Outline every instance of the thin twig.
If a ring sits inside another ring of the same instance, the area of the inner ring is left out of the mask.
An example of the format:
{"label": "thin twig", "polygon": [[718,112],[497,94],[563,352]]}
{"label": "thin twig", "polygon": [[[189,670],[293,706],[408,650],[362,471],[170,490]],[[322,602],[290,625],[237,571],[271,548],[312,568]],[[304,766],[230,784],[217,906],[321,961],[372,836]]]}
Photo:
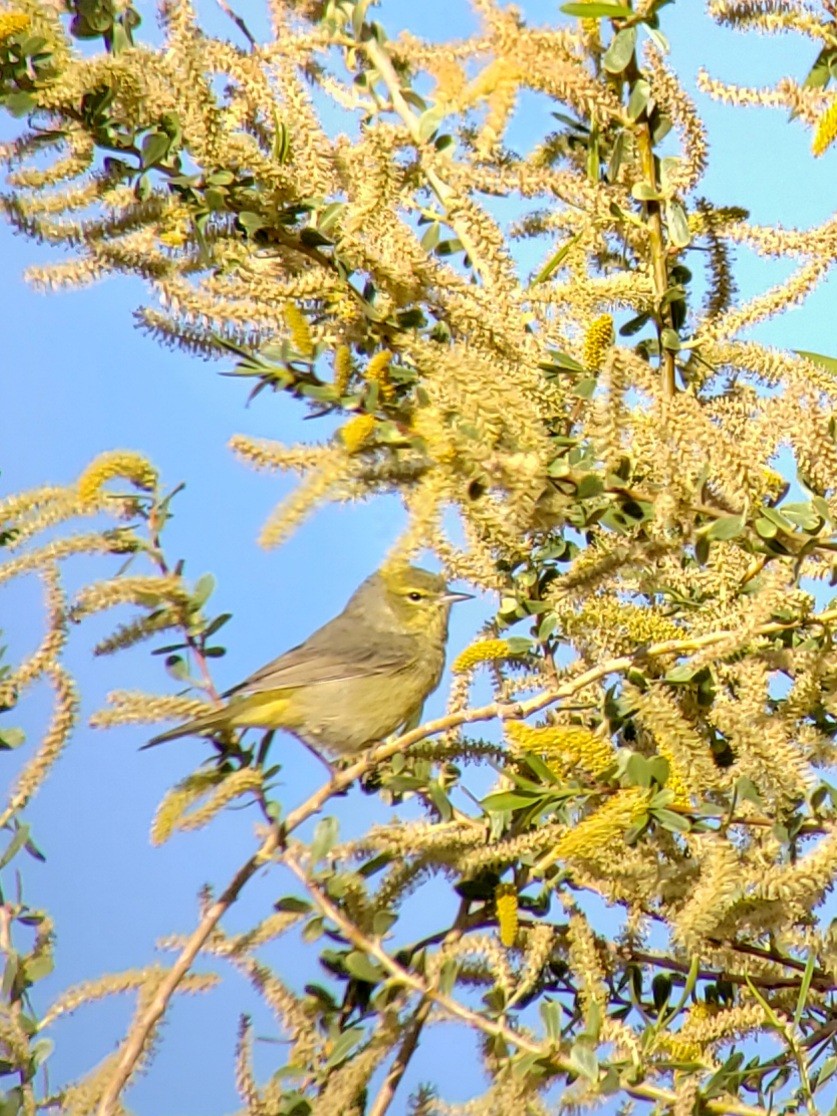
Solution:
{"label": "thin twig", "polygon": [[143,1013],[139,1016],[123,1042],[118,1063],[100,1101],[97,1111],[98,1116],[112,1116],[116,1111],[120,1096],[155,1028],[163,1016],[171,998],[219,921],[235,901],[250,878],[269,861],[278,844],[280,831],[274,826],[258,850],[236,873],[218,900],[209,907],[195,930],[190,936],[177,959]]}
{"label": "thin twig", "polygon": [[223,12],[229,17],[242,33],[248,41],[252,49],[256,49],[257,43],[243,19],[234,12],[225,0],[216,0],[216,2]]}
{"label": "thin twig", "polygon": [[424,997],[419,1003],[412,1020],[405,1031],[397,1056],[391,1065],[385,1079],[368,1112],[368,1116],[384,1116],[388,1110],[411,1059],[417,1048],[421,1032],[433,1006],[433,1000]]}
{"label": "thin twig", "polygon": [[[374,37],[369,37],[362,45],[368,59],[381,78],[388,91],[392,108],[405,124],[418,151],[421,160],[424,153],[435,152],[431,139],[421,135],[420,117],[403,95],[401,82],[389,54]],[[455,213],[456,193],[435,169],[425,165],[423,160],[422,170],[429,185],[445,210],[447,222],[454,228],[466,254],[472,262],[476,272],[487,285],[491,279],[490,270],[483,266],[477,244],[462,221],[457,221]]]}
{"label": "thin twig", "polygon": [[[433,1006],[433,1001],[427,997],[422,997],[408,1026],[405,1031],[397,1054],[368,1112],[368,1116],[385,1116],[395,1096],[397,1089],[418,1046],[422,1030]],[[454,924],[440,938],[442,946],[458,941],[471,926],[469,915],[470,901],[462,900]]]}
{"label": "thin twig", "polygon": [[[575,694],[585,687],[609,675],[626,671],[641,661],[670,654],[680,655],[708,647],[732,637],[737,633],[725,630],[689,639],[664,641],[641,648],[641,654],[615,657],[587,670],[534,698],[516,703],[495,702],[478,708],[456,712],[429,722],[371,750],[324,784],[271,831],[260,850],[239,869],[219,899],[205,914],[147,1008],[126,1037],[118,1065],[99,1105],[98,1116],[112,1116],[119,1098],[154,1028],[162,1017],[172,996],[214,928],[236,899],[244,886],[289,834],[322,808],[327,800],[382,762],[417,742],[463,724],[497,719],[501,721],[526,717]],[[772,622],[757,627],[749,635],[753,638],[815,623],[825,625],[837,620],[837,609],[831,609],[795,624]],[[485,1031],[486,1020],[448,998],[434,1000],[466,1022]],[[497,1035],[530,1051],[543,1052],[536,1044],[521,1045],[521,1036],[497,1027],[485,1033]],[[654,1099],[673,1100],[673,1094],[644,1085],[644,1092],[635,1094]],[[740,1105],[725,1110],[740,1116],[761,1116],[761,1111]],[[407,984],[423,995],[427,992],[424,985],[398,965],[397,971],[411,976]],[[385,951],[379,951],[393,965]]]}
{"label": "thin twig", "polygon": [[[762,977],[733,973],[708,967],[698,969],[697,977],[702,980],[724,981],[733,984],[746,985],[750,983],[756,986],[770,990],[792,988],[798,989],[802,983],[802,978],[780,978]],[[686,975],[690,973],[691,965],[657,954],[634,949],[628,946],[615,946],[613,952],[622,959]],[[834,991],[837,986],[825,973],[814,974],[811,984],[819,991],[824,992]],[[775,963],[796,967],[791,959],[776,959]]]}
{"label": "thin twig", "polygon": [[[548,1061],[557,1072],[576,1074],[578,1069],[551,1044],[539,1044],[523,1033],[471,1010],[450,996],[432,987],[410,970],[406,969],[392,958],[378,941],[369,937],[343,915],[339,908],[307,873],[290,851],[285,851],[282,861],[306,888],[323,915],[335,924],[353,946],[376,960],[387,973],[401,984],[435,1003],[444,1013],[493,1038],[498,1038],[515,1048]],[[621,1084],[623,1091],[637,1099],[648,1100],[671,1106],[678,1100],[674,1092],[645,1082]],[[704,1111],[722,1116],[765,1116],[765,1110],[734,1102],[705,1100]]]}

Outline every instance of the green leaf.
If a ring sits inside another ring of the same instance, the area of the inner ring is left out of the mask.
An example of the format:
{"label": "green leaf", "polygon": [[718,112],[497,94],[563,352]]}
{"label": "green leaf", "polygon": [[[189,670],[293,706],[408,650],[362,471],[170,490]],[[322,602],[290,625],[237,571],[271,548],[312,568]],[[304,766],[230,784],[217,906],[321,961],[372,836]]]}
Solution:
{"label": "green leaf", "polygon": [[317,941],[321,938],[324,932],[324,921],[323,917],[318,915],[309,920],[303,928],[301,935],[301,940],[307,944]]}
{"label": "green leaf", "polygon": [[0,98],[0,102],[13,117],[20,117],[28,114],[36,107],[37,102],[34,96],[27,92],[21,91],[18,91],[7,94],[4,98]]}
{"label": "green leaf", "polygon": [[658,973],[654,978],[652,982],[652,996],[655,1007],[658,1013],[665,1007],[671,997],[672,986],[670,977],[666,974]]}
{"label": "green leaf", "polygon": [[590,399],[593,395],[597,385],[597,381],[595,377],[589,377],[580,380],[573,390],[573,396],[584,399]]}
{"label": "green leaf", "polygon": [[608,182],[613,183],[617,180],[622,163],[626,153],[627,145],[627,136],[625,130],[620,130],[617,134],[613,142],[607,168],[606,175]]}
{"label": "green leaf", "polygon": [[345,1031],[336,1038],[331,1053],[324,1066],[327,1071],[343,1063],[355,1047],[361,1042],[365,1035],[364,1029],[360,1027],[354,1027]]}
{"label": "green leaf", "polygon": [[775,524],[764,518],[761,517],[755,520],[754,526],[757,533],[761,538],[768,539],[774,538],[778,533],[778,529]]}
{"label": "green leaf", "polygon": [[558,618],[554,613],[548,612],[542,619],[538,629],[537,638],[542,642],[546,641],[553,633],[558,626]]}
{"label": "green leaf", "polygon": [[586,162],[586,172],[588,180],[592,183],[598,184],[600,175],[600,156],[598,134],[595,128],[590,133],[588,144],[588,150]]}
{"label": "green leaf", "polygon": [[836,376],[837,374],[837,358],[810,351],[802,350],[791,350],[796,354],[817,364]]}
{"label": "green leaf", "polygon": [[171,143],[171,138],[162,132],[153,132],[144,137],[141,147],[142,168],[146,170],[158,164],[168,153]]}
{"label": "green leaf", "polygon": [[666,328],[661,331],[660,340],[663,348],[669,351],[676,352],[681,350],[681,343],[680,338],[676,330],[670,328]]}
{"label": "green leaf", "polygon": [[421,114],[418,123],[418,136],[419,140],[424,141],[430,139],[438,129],[446,114],[444,109],[439,106],[433,106]]}
{"label": "green leaf", "polygon": [[524,758],[527,765],[532,773],[543,783],[549,785],[554,785],[560,782],[559,778],[553,770],[538,756],[534,753],[526,753]]}
{"label": "green leaf", "polygon": [[638,78],[632,85],[627,108],[628,117],[632,120],[637,120],[647,107],[651,98],[651,87],[649,82],[643,78]]}
{"label": "green leaf", "polygon": [[685,833],[691,831],[691,825],[688,819],[677,813],[666,809],[655,809],[652,812],[655,819],[663,828],[671,832],[680,833]]}
{"label": "green leaf", "polygon": [[761,809],[765,808],[764,802],[754,783],[747,776],[741,776],[736,780],[735,787],[735,791],[737,798],[751,802]]}
{"label": "green leaf", "polygon": [[11,727],[0,731],[0,750],[12,750],[20,746],[25,742],[26,738],[25,732],[20,727]]}
{"label": "green leaf", "polygon": [[833,53],[833,48],[828,47],[821,50],[816,59],[813,66],[806,77],[803,83],[803,87],[815,89],[820,88],[825,88],[828,84],[831,76],[829,64],[829,55]]}
{"label": "green leaf", "polygon": [[[795,526],[799,527],[806,531],[817,530],[830,518],[830,510],[827,502],[821,497],[815,496],[808,502],[795,502],[783,503],[778,513],[782,515]],[[768,509],[762,509],[766,515]],[[777,508],[769,510],[776,512]]]}
{"label": "green leaf", "polygon": [[569,1061],[579,1075],[594,1083],[598,1080],[599,1070],[599,1064],[595,1053],[586,1043],[578,1042],[571,1047]]}
{"label": "green leaf", "polygon": [[36,957],[31,958],[24,961],[22,967],[23,976],[28,984],[33,984],[49,975],[54,970],[54,959],[52,955],[48,953],[43,953]]}
{"label": "green leaf", "polygon": [[399,918],[396,913],[390,910],[378,910],[373,917],[373,933],[378,937],[384,937]]}
{"label": "green leaf", "polygon": [[602,61],[606,71],[613,74],[619,74],[629,65],[634,55],[637,36],[637,29],[635,25],[621,29],[614,37],[604,55]]}
{"label": "green leaf", "polygon": [[433,780],[428,783],[427,789],[430,797],[439,814],[441,822],[447,822],[451,820],[453,816],[453,808],[447,795],[437,780]]}
{"label": "green leaf", "polygon": [[795,1027],[798,1027],[806,1007],[808,1007],[807,999],[814,973],[816,959],[814,950],[809,950],[805,969],[799,990],[796,1008],[794,1014],[793,1022]]}
{"label": "green leaf", "polygon": [[328,816],[321,819],[316,826],[310,848],[311,859],[316,862],[324,858],[336,844],[339,830],[338,820],[332,816]]}
{"label": "green leaf", "polygon": [[584,3],[580,2],[562,4],[559,10],[564,14],[581,18],[630,18],[634,14],[630,7],[616,3],[598,2]]}
{"label": "green leaf", "polygon": [[538,1005],[543,1022],[547,1039],[556,1046],[561,1042],[561,1025],[562,1009],[560,1003],[547,998]]}
{"label": "green leaf", "polygon": [[253,236],[256,232],[268,226],[268,222],[257,213],[249,211],[242,211],[237,214],[237,221],[243,228],[248,236]]}
{"label": "green leaf", "polygon": [[647,312],[642,312],[632,318],[620,327],[619,332],[619,336],[631,336],[637,333],[647,324],[652,316]]}
{"label": "green leaf", "polygon": [[570,356],[558,350],[550,350],[548,355],[550,360],[539,363],[539,368],[547,372],[556,370],[574,372],[580,373],[584,371],[583,367],[580,363]]}
{"label": "green leaf", "polygon": [[438,987],[440,992],[445,995],[450,995],[454,988],[459,970],[459,964],[457,958],[448,958],[442,964],[440,968],[438,980]]}
{"label": "green leaf", "polygon": [[669,763],[661,756],[644,757],[638,753],[631,753],[626,760],[620,760],[624,765],[624,774],[629,783],[633,785],[648,788],[655,784],[663,786],[668,778],[670,772]]}
{"label": "green leaf", "polygon": [[212,636],[224,626],[232,617],[232,613],[222,613],[211,621],[203,630],[202,635],[206,637]]}
{"label": "green leaf", "polygon": [[490,795],[481,801],[482,808],[489,812],[497,812],[522,808],[531,806],[538,801],[538,796],[517,794],[508,790]]}
{"label": "green leaf", "polygon": [[682,248],[688,246],[691,240],[691,236],[687,214],[681,203],[675,200],[668,200],[665,205],[666,222],[670,241],[675,247]]}
{"label": "green leaf", "polygon": [[274,908],[277,912],[296,913],[302,914],[311,910],[311,903],[304,899],[294,896],[288,896],[278,899],[274,904]]}
{"label": "green leaf", "polygon": [[637,182],[632,186],[631,191],[632,196],[637,200],[642,201],[659,201],[663,199],[661,192],[646,182]]}
{"label": "green leaf", "polygon": [[50,1056],[54,1049],[54,1043],[52,1039],[44,1037],[39,1039],[30,1046],[30,1066],[32,1070],[39,1068]]}
{"label": "green leaf", "polygon": [[677,666],[668,671],[664,677],[664,681],[673,684],[682,684],[691,682],[694,676],[698,673],[701,668],[694,667],[692,664],[686,663]]}
{"label": "green leaf", "polygon": [[665,55],[670,52],[670,45],[667,37],[656,28],[650,26],[646,23],[645,27],[648,34],[655,43],[662,54]]}
{"label": "green leaf", "polygon": [[578,233],[559,248],[542,267],[533,279],[530,285],[534,286],[546,281],[560,266],[573,247],[579,240],[583,233]]}
{"label": "green leaf", "polygon": [[450,238],[439,242],[435,254],[444,257],[455,255],[463,250],[462,242],[457,238]]}
{"label": "green leaf", "polygon": [[739,536],[743,531],[746,521],[744,514],[733,516],[724,516],[715,521],[706,532],[706,538],[719,541],[730,540]]}
{"label": "green leaf", "polygon": [[[761,515],[774,524],[777,528],[789,533],[793,533],[795,525],[778,510],[770,507],[765,507],[761,509]],[[817,517],[813,516],[813,522],[817,523]]]}
{"label": "green leaf", "polygon": [[424,250],[431,253],[439,243],[441,227],[438,222],[432,222],[427,228],[423,234],[421,240],[421,245]]}
{"label": "green leaf", "polygon": [[373,984],[377,984],[383,980],[385,975],[381,967],[363,952],[354,950],[345,959],[345,966],[348,972],[357,979]]}
{"label": "green leaf", "polygon": [[578,483],[576,495],[579,500],[583,500],[593,498],[600,495],[604,490],[604,483],[600,475],[589,473],[583,476]]}
{"label": "green leaf", "polygon": [[200,608],[207,600],[214,590],[216,582],[214,577],[211,573],[207,573],[198,578],[193,591],[192,600],[196,608]]}
{"label": "green leaf", "polygon": [[12,839],[0,858],[0,868],[5,867],[25,845],[29,837],[30,831],[30,827],[26,824],[22,824],[15,833]]}

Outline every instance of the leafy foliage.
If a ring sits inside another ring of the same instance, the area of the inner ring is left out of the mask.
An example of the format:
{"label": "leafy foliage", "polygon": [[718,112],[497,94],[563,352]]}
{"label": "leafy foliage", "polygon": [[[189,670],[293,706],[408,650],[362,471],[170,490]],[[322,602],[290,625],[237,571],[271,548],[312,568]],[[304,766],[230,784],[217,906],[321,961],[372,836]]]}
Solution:
{"label": "leafy foliage", "polygon": [[[7,918],[37,927],[34,946],[15,957],[3,990],[3,1073],[18,1077],[5,1110],[33,1112],[55,1100],[67,1113],[120,1112],[120,1092],[150,1055],[161,1015],[176,989],[202,986],[189,969],[199,951],[232,961],[272,1008],[288,1054],[266,1082],[256,1081],[246,1020],[238,1037],[237,1082],[248,1113],[383,1115],[391,1106],[426,1025],[451,1018],[478,1034],[489,1085],[468,1113],[536,1112],[629,1097],[671,1112],[813,1111],[834,1073],[834,938],[821,913],[837,867],[834,767],[837,606],[816,600],[816,582],[833,581],[837,515],[834,359],[815,352],[779,353],[741,335],[804,298],[826,275],[832,224],[804,232],[765,228],[696,194],[708,157],[703,125],[665,58],[664,2],[565,4],[557,27],[530,28],[516,11],[479,0],[480,31],[455,45],[388,37],[362,0],[270,4],[272,39],[260,43],[233,13],[239,47],[203,33],[190,3],[162,4],[163,45],[144,46],[132,5],[74,0],[68,20],[51,3],[27,0],[0,16],[0,98],[29,122],[8,150],[7,215],[22,232],[71,248],[72,258],[32,272],[41,286],[78,285],[117,271],[142,275],[158,300],[136,312],[141,326],[187,350],[222,358],[254,393],[272,391],[341,426],[327,443],[289,446],[237,436],[233,448],[254,465],[300,472],[302,482],[266,525],[262,541],[275,546],[321,501],[399,492],[411,517],[394,557],[433,548],[449,572],[497,593],[498,611],[476,643],[457,658],[447,715],[375,747],[292,809],[278,798],[266,737],[212,740],[207,764],[168,793],[155,820],[154,839],[207,823],[244,794],[264,816],[259,845],[183,942],[172,968],[117,974],[71,992],[36,1024],[25,998],[50,953],[49,921],[6,901]],[[0,680],[7,698],[44,673],[56,680],[56,721],[10,797],[8,861],[28,846],[20,811],[69,735],[76,705],[60,660],[67,620],[130,602],[138,616],[97,645],[103,654],[170,632],[156,649],[176,682],[217,701],[209,671],[227,615],[207,616],[210,577],[190,587],[162,547],[169,502],[148,462],[127,451],[98,458],[74,486],[12,496],[3,506],[4,577],[41,576],[49,593],[44,647]],[[837,41],[833,19],[788,4],[715,0],[711,14],[732,26],[807,34],[819,52],[809,77],[768,95],[700,79],[721,100],[786,104],[815,131],[815,151],[834,138],[827,88]],[[52,1099],[36,1089],[42,1029],[70,1005],[135,988],[138,1010],[120,1051]],[[358,781],[387,802],[415,799],[425,820],[377,825],[348,842],[326,812],[307,843],[298,828]],[[220,922],[253,875],[266,867],[288,871],[299,885],[247,932],[229,935]],[[193,715],[198,699],[120,692],[93,720],[99,726]],[[257,952],[292,930],[318,954],[325,977],[300,993]],[[738,303],[731,263],[734,246],[798,262],[778,287]],[[59,566],[71,553],[132,554],[132,566],[64,601]],[[433,934],[410,936],[410,905],[435,883],[455,895],[455,914]],[[514,151],[515,107],[527,90],[549,98],[556,127]],[[44,532],[94,512],[115,515],[123,524],[45,541]],[[468,789],[467,764],[494,765],[499,783],[477,802]],[[412,1097],[414,1113],[454,1112],[439,1082]],[[774,467],[780,448],[792,455],[801,477],[794,491]],[[487,669],[494,692],[489,704],[471,704],[471,680]],[[619,914],[618,934],[594,916],[595,899]],[[504,747],[474,734],[482,722],[503,728]],[[104,488],[116,477],[132,486],[127,497]],[[492,199],[515,203],[510,226]]]}

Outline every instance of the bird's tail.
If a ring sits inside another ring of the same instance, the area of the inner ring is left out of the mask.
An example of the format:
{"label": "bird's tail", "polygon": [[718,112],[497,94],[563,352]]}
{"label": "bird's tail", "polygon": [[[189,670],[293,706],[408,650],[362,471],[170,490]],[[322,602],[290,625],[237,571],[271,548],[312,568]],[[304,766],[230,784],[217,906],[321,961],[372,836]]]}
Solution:
{"label": "bird's tail", "polygon": [[214,731],[229,727],[229,723],[226,708],[216,708],[181,725],[157,735],[144,745],[141,750],[172,740],[193,735],[205,735]]}

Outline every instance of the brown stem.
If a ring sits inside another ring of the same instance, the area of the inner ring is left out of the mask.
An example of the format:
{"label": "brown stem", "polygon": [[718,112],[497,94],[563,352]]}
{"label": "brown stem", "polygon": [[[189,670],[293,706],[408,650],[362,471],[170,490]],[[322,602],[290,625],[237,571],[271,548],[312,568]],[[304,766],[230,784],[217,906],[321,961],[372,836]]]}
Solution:
{"label": "brown stem", "polygon": [[[661,206],[659,200],[649,200],[644,203],[646,207],[652,274],[657,304],[657,311],[659,326],[658,332],[660,351],[661,385],[664,400],[672,398],[676,391],[674,353],[662,345],[662,328],[674,329],[670,307],[661,303],[669,287],[668,272]],[[655,193],[659,189],[650,123],[645,119],[638,123],[636,131],[637,147],[644,181]]]}
{"label": "brown stem", "polygon": [[[203,688],[213,701],[220,704],[222,699],[214,684],[205,655],[196,638],[190,634],[185,623],[183,625],[184,639],[194,657],[203,681]],[[155,513],[156,509],[156,504],[149,518],[149,532],[153,558],[163,576],[171,574],[171,570],[165,558],[160,537],[160,531],[161,525]]]}
{"label": "brown stem", "polygon": [[218,900],[209,907],[197,927],[190,936],[177,959],[146,1008],[135,1021],[124,1041],[116,1067],[101,1098],[96,1116],[112,1116],[117,1110],[120,1096],[176,989],[221,918],[237,899],[242,889],[252,876],[270,859],[279,842],[278,827],[274,826],[260,848],[237,872]]}
{"label": "brown stem", "polygon": [[[395,1096],[396,1091],[417,1048],[422,1030],[433,1006],[433,1001],[428,997],[422,997],[411,1021],[406,1030],[397,1054],[375,1099],[368,1112],[368,1116],[385,1116]],[[470,905],[468,901],[463,900],[453,926],[441,938],[443,945],[459,940],[469,927],[468,911]]]}
{"label": "brown stem", "polygon": [[[669,279],[665,239],[660,201],[653,198],[644,201],[649,240],[651,271],[656,301],[656,316],[660,354],[661,388],[664,402],[672,398],[676,390],[674,352],[662,346],[662,329],[673,329],[673,320],[669,304],[663,304],[663,299],[669,287]],[[653,194],[658,194],[660,185],[658,179],[651,124],[646,109],[633,125],[643,182]],[[634,55],[625,72],[625,79],[631,88],[642,75]]]}
{"label": "brown stem", "polygon": [[417,1048],[421,1032],[433,1006],[433,1001],[427,997],[420,1001],[412,1020],[406,1030],[397,1055],[391,1066],[383,1083],[368,1112],[368,1116],[384,1116],[388,1110],[411,1059]]}
{"label": "brown stem", "polygon": [[[286,851],[282,859],[289,869],[306,888],[323,915],[336,925],[353,946],[376,960],[386,972],[400,984],[438,1005],[443,1012],[490,1037],[501,1039],[511,1047],[548,1061],[555,1072],[576,1073],[573,1063],[551,1044],[537,1042],[502,1022],[488,1018],[468,1008],[452,997],[429,985],[415,973],[396,962],[376,940],[367,936],[351,922],[303,868],[290,852]],[[638,1099],[654,1101],[668,1107],[673,1106],[676,1098],[673,1091],[646,1082],[621,1085],[624,1092]],[[765,1116],[764,1110],[735,1102],[709,1100],[703,1103],[705,1112],[731,1116]]]}
{"label": "brown stem", "polygon": [[[703,980],[718,980],[745,986],[749,983],[769,990],[800,987],[802,979],[792,978],[773,978],[736,974],[710,968],[698,969],[697,978]],[[615,952],[623,959],[687,975],[691,972],[691,965],[660,955],[646,952],[627,947],[616,947]],[[812,985],[820,991],[832,991],[836,986],[823,972],[812,977]],[[796,964],[787,959],[777,959],[776,964],[784,964],[796,968]],[[804,964],[798,967],[804,969]]]}
{"label": "brown stem", "polygon": [[[126,1037],[117,1067],[98,1107],[98,1116],[111,1116],[151,1034],[164,1013],[173,993],[221,918],[237,898],[246,883],[284,841],[288,834],[319,810],[331,796],[345,788],[380,763],[417,742],[464,724],[497,719],[501,721],[528,716],[578,692],[607,675],[626,671],[637,663],[637,655],[626,655],[602,662],[534,698],[513,704],[496,702],[474,709],[460,711],[432,721],[372,749],[327,782],[287,816],[283,824],[273,826],[260,850],[243,864],[217,902],[209,908],[150,1003]],[[543,1049],[500,1024],[495,1025],[447,997],[431,997],[455,1017],[530,1052],[543,1053]],[[735,634],[724,630],[689,639],[663,641],[643,648],[642,659],[671,654],[681,654],[713,645]],[[396,963],[378,946],[371,952],[408,986],[423,996],[431,994],[420,980]],[[641,1092],[629,1087],[628,1093],[650,1099],[674,1100],[671,1092],[644,1085]],[[794,625],[772,622],[756,627],[751,636],[781,632]],[[826,624],[837,620],[837,608],[806,619],[805,624]],[[725,1109],[740,1116],[762,1116],[761,1111],[740,1104]],[[723,1110],[710,1101],[708,1111],[719,1112]]]}

